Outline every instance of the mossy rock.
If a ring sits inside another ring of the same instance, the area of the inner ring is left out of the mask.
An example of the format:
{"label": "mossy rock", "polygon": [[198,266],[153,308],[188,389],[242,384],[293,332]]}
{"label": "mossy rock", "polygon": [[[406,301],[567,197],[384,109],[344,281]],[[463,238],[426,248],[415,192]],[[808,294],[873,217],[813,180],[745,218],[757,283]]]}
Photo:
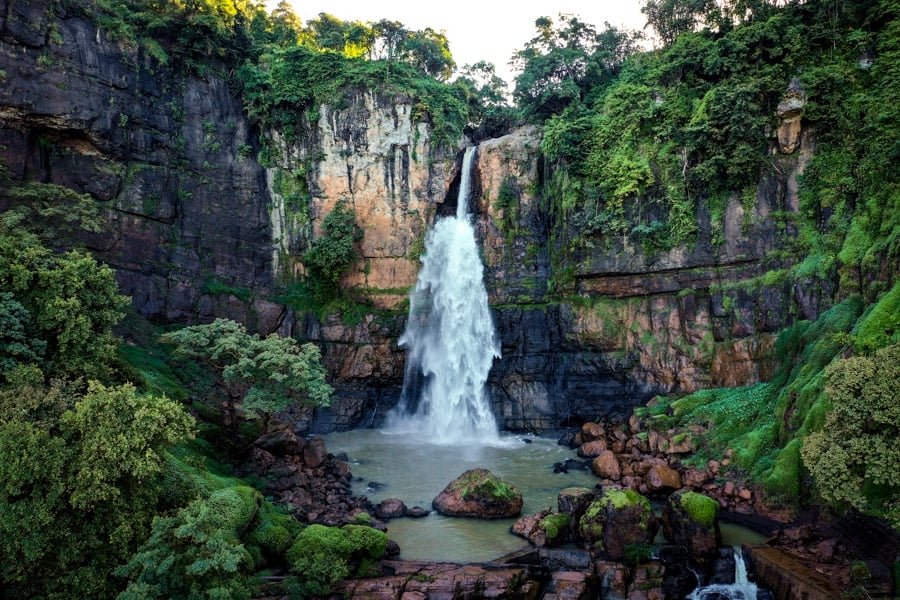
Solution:
{"label": "mossy rock", "polygon": [[571,519],[568,515],[555,513],[547,516],[540,521],[539,526],[543,531],[546,537],[546,546],[552,546],[557,545],[564,542],[568,535],[570,526]]}
{"label": "mossy rock", "polygon": [[514,486],[503,481],[486,469],[477,468],[469,470],[453,481],[433,500],[432,507],[442,514],[449,516],[458,516],[478,518],[505,518],[520,515],[523,503],[522,493]]}
{"label": "mossy rock", "polygon": [[586,547],[600,551],[616,562],[623,560],[626,554],[626,548],[635,544],[650,544],[655,536],[658,526],[649,500],[635,491],[617,488],[606,488],[602,495],[588,506],[578,523],[577,534]]}
{"label": "mossy rock", "polygon": [[672,543],[686,547],[695,559],[713,559],[721,542],[721,537],[718,524],[718,513],[719,505],[717,501],[705,495],[686,490],[682,490],[669,496],[662,515],[664,534]]}
{"label": "mossy rock", "polygon": [[314,524],[309,526],[300,533],[287,553],[287,558],[291,566],[291,571],[297,575],[297,580],[292,583],[302,597],[325,595],[329,594],[336,583],[349,577],[376,575],[376,562],[384,556],[388,540],[385,533],[366,526],[356,525],[348,525],[338,528]]}

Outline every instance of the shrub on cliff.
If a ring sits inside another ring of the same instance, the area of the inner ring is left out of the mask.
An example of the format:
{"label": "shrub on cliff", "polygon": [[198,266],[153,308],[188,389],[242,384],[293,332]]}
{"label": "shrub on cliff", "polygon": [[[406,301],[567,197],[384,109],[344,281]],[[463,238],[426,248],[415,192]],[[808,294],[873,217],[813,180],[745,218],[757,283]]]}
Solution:
{"label": "shrub on cliff", "polygon": [[334,208],[324,219],[322,224],[323,234],[312,242],[311,246],[304,256],[304,263],[309,270],[309,276],[319,294],[332,297],[338,293],[338,284],[341,277],[357,256],[353,245],[362,239],[362,229],[356,225],[356,215],[354,210],[343,201],[339,201]]}

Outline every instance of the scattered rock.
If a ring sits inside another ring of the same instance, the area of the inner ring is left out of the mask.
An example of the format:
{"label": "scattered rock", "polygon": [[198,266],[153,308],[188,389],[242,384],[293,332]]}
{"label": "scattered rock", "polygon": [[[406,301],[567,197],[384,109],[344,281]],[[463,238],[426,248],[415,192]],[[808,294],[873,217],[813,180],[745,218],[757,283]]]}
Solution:
{"label": "scattered rock", "polygon": [[652,492],[658,492],[675,490],[682,487],[682,482],[679,473],[670,467],[658,464],[651,467],[646,475],[645,480],[648,489]]}
{"label": "scattered rock", "polygon": [[521,438],[521,441],[526,444],[530,444],[534,441],[528,438]]}
{"label": "scattered rock", "polygon": [[703,469],[697,469],[689,468],[684,471],[682,475],[683,484],[687,487],[699,488],[711,480],[712,477],[710,471]]}
{"label": "scattered rock", "polygon": [[377,505],[375,509],[375,515],[380,519],[389,519],[402,517],[407,514],[407,507],[401,500],[394,498],[384,500]]}
{"label": "scattered rock", "polygon": [[612,451],[605,450],[591,462],[591,468],[594,474],[601,478],[617,481],[621,478],[621,468],[618,460]]}
{"label": "scattered rock", "polygon": [[605,440],[600,439],[586,442],[580,446],[577,451],[578,456],[585,458],[593,458],[598,456],[602,453],[607,450],[607,445]]}
{"label": "scattered rock", "polygon": [[432,504],[433,508],[442,514],[449,516],[458,516],[478,518],[505,518],[520,515],[523,503],[522,495],[517,488],[501,480],[486,469],[476,468],[467,471],[449,484],[434,500]]}
{"label": "scattered rock", "polygon": [[526,539],[535,546],[540,547],[557,545],[564,542],[568,536],[570,520],[569,515],[559,514],[553,514],[549,509],[534,514],[521,517],[510,528],[510,532]]}
{"label": "scattered rock", "polygon": [[327,452],[324,441],[320,438],[313,438],[308,441],[303,450],[303,461],[307,467],[315,469],[322,465],[325,461],[327,457]]}
{"label": "scattered rock", "polygon": [[303,453],[306,441],[298,436],[292,431],[287,429],[267,433],[259,437],[254,443],[254,445],[276,456],[297,455]]}
{"label": "scattered rock", "polygon": [[416,506],[407,510],[406,516],[413,518],[423,518],[428,516],[431,511],[430,511],[418,506]]}
{"label": "scattered rock", "polygon": [[387,486],[385,484],[374,481],[369,481],[367,484],[366,491],[370,492],[379,490]]}
{"label": "scattered rock", "polygon": [[581,432],[582,443],[598,440],[605,438],[605,430],[603,425],[593,422],[589,422],[582,425]]}

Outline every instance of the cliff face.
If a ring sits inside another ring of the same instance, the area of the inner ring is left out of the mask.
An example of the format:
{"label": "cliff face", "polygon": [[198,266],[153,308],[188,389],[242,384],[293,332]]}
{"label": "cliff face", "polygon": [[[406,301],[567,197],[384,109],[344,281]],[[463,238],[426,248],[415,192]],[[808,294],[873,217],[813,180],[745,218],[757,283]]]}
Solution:
{"label": "cliff face", "polygon": [[778,168],[761,179],[751,203],[731,197],[721,224],[711,219],[708,209],[701,204],[696,215],[699,231],[695,245],[650,253],[631,239],[595,237],[572,246],[573,232],[562,219],[553,217],[538,195],[543,174],[537,130],[524,129],[480,145],[478,163],[482,189],[480,229],[484,242],[488,284],[502,340],[503,355],[491,372],[490,386],[496,413],[507,428],[539,430],[557,426],[562,419],[621,411],[656,394],[693,391],[705,387],[749,385],[772,376],[776,333],[798,318],[813,319],[830,303],[833,291],[819,282],[788,283],[784,269],[793,263],[786,250],[797,233],[784,224],[784,215],[798,210],[797,179],[813,154],[814,135],[799,126],[803,104],[782,115],[782,125],[773,135],[772,159]]}
{"label": "cliff face", "polygon": [[167,320],[185,320],[229,313],[247,319],[251,313],[270,315],[274,308],[264,301],[253,302],[251,308],[230,306],[228,299],[201,293],[205,283],[218,281],[253,290],[264,298],[273,284],[269,219],[264,171],[254,159],[257,137],[225,82],[215,76],[204,79],[181,76],[169,71],[144,54],[113,43],[91,23],[41,2],[2,2],[0,58],[4,74],[0,94],[0,154],[14,181],[37,181],[62,185],[89,194],[105,205],[110,223],[104,232],[85,241],[102,259],[115,267],[123,293],[132,296],[136,309],[149,317]]}
{"label": "cliff face", "polygon": [[[167,69],[139,50],[113,43],[90,22],[44,3],[0,1],[0,154],[14,182],[31,180],[61,184],[107,203],[108,228],[84,241],[117,271],[121,287],[141,313],[156,320],[187,322],[222,316],[241,320],[256,329],[320,342],[338,396],[332,409],[302,416],[305,424],[319,430],[375,424],[399,398],[405,358],[396,343],[405,323],[405,297],[416,278],[425,232],[438,214],[452,210],[459,176],[459,148],[441,149],[432,143],[430,127],[414,118],[413,100],[364,90],[350,93],[339,109],[320,106],[312,121],[300,115],[302,135],[288,141],[278,131],[256,132],[224,80],[215,76],[191,77]],[[813,136],[802,127],[802,97],[796,94],[784,102],[783,126],[773,133],[772,150],[778,168],[760,181],[754,202],[731,199],[721,228],[701,205],[697,244],[651,253],[629,239],[593,238],[571,250],[574,232],[552,211],[541,190],[548,173],[539,152],[540,131],[531,127],[480,143],[474,183],[476,222],[486,264],[486,278],[504,355],[496,362],[489,384],[499,421],[507,428],[542,430],[560,425],[560,421],[621,410],[656,393],[689,391],[706,386],[749,384],[769,376],[775,333],[795,318],[814,318],[832,291],[788,282],[771,274],[791,262],[783,251],[794,232],[777,216],[797,210],[797,178],[813,151]],[[364,233],[358,259],[342,283],[375,307],[357,323],[299,313],[276,300],[303,272],[301,256],[339,200],[353,207]]]}

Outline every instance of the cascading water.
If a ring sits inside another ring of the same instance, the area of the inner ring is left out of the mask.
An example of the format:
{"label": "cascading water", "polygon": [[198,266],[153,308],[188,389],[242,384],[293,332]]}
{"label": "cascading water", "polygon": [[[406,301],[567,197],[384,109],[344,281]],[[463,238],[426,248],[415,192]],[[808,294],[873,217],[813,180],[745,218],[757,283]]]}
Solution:
{"label": "cascading water", "polygon": [[494,358],[501,356],[483,281],[483,268],[468,211],[472,166],[475,156],[475,147],[468,147],[464,153],[456,216],[439,219],[428,234],[422,268],[411,296],[408,323],[398,342],[408,350],[402,401],[389,418],[389,430],[414,431],[424,440],[442,444],[474,443],[492,443],[498,439],[498,429],[486,396],[485,383]]}
{"label": "cascading water", "polygon": [[735,546],[734,550],[735,568],[735,584],[714,584],[697,588],[688,596],[688,600],[724,599],[733,600],[757,600],[758,587],[748,579],[747,569],[740,548]]}

